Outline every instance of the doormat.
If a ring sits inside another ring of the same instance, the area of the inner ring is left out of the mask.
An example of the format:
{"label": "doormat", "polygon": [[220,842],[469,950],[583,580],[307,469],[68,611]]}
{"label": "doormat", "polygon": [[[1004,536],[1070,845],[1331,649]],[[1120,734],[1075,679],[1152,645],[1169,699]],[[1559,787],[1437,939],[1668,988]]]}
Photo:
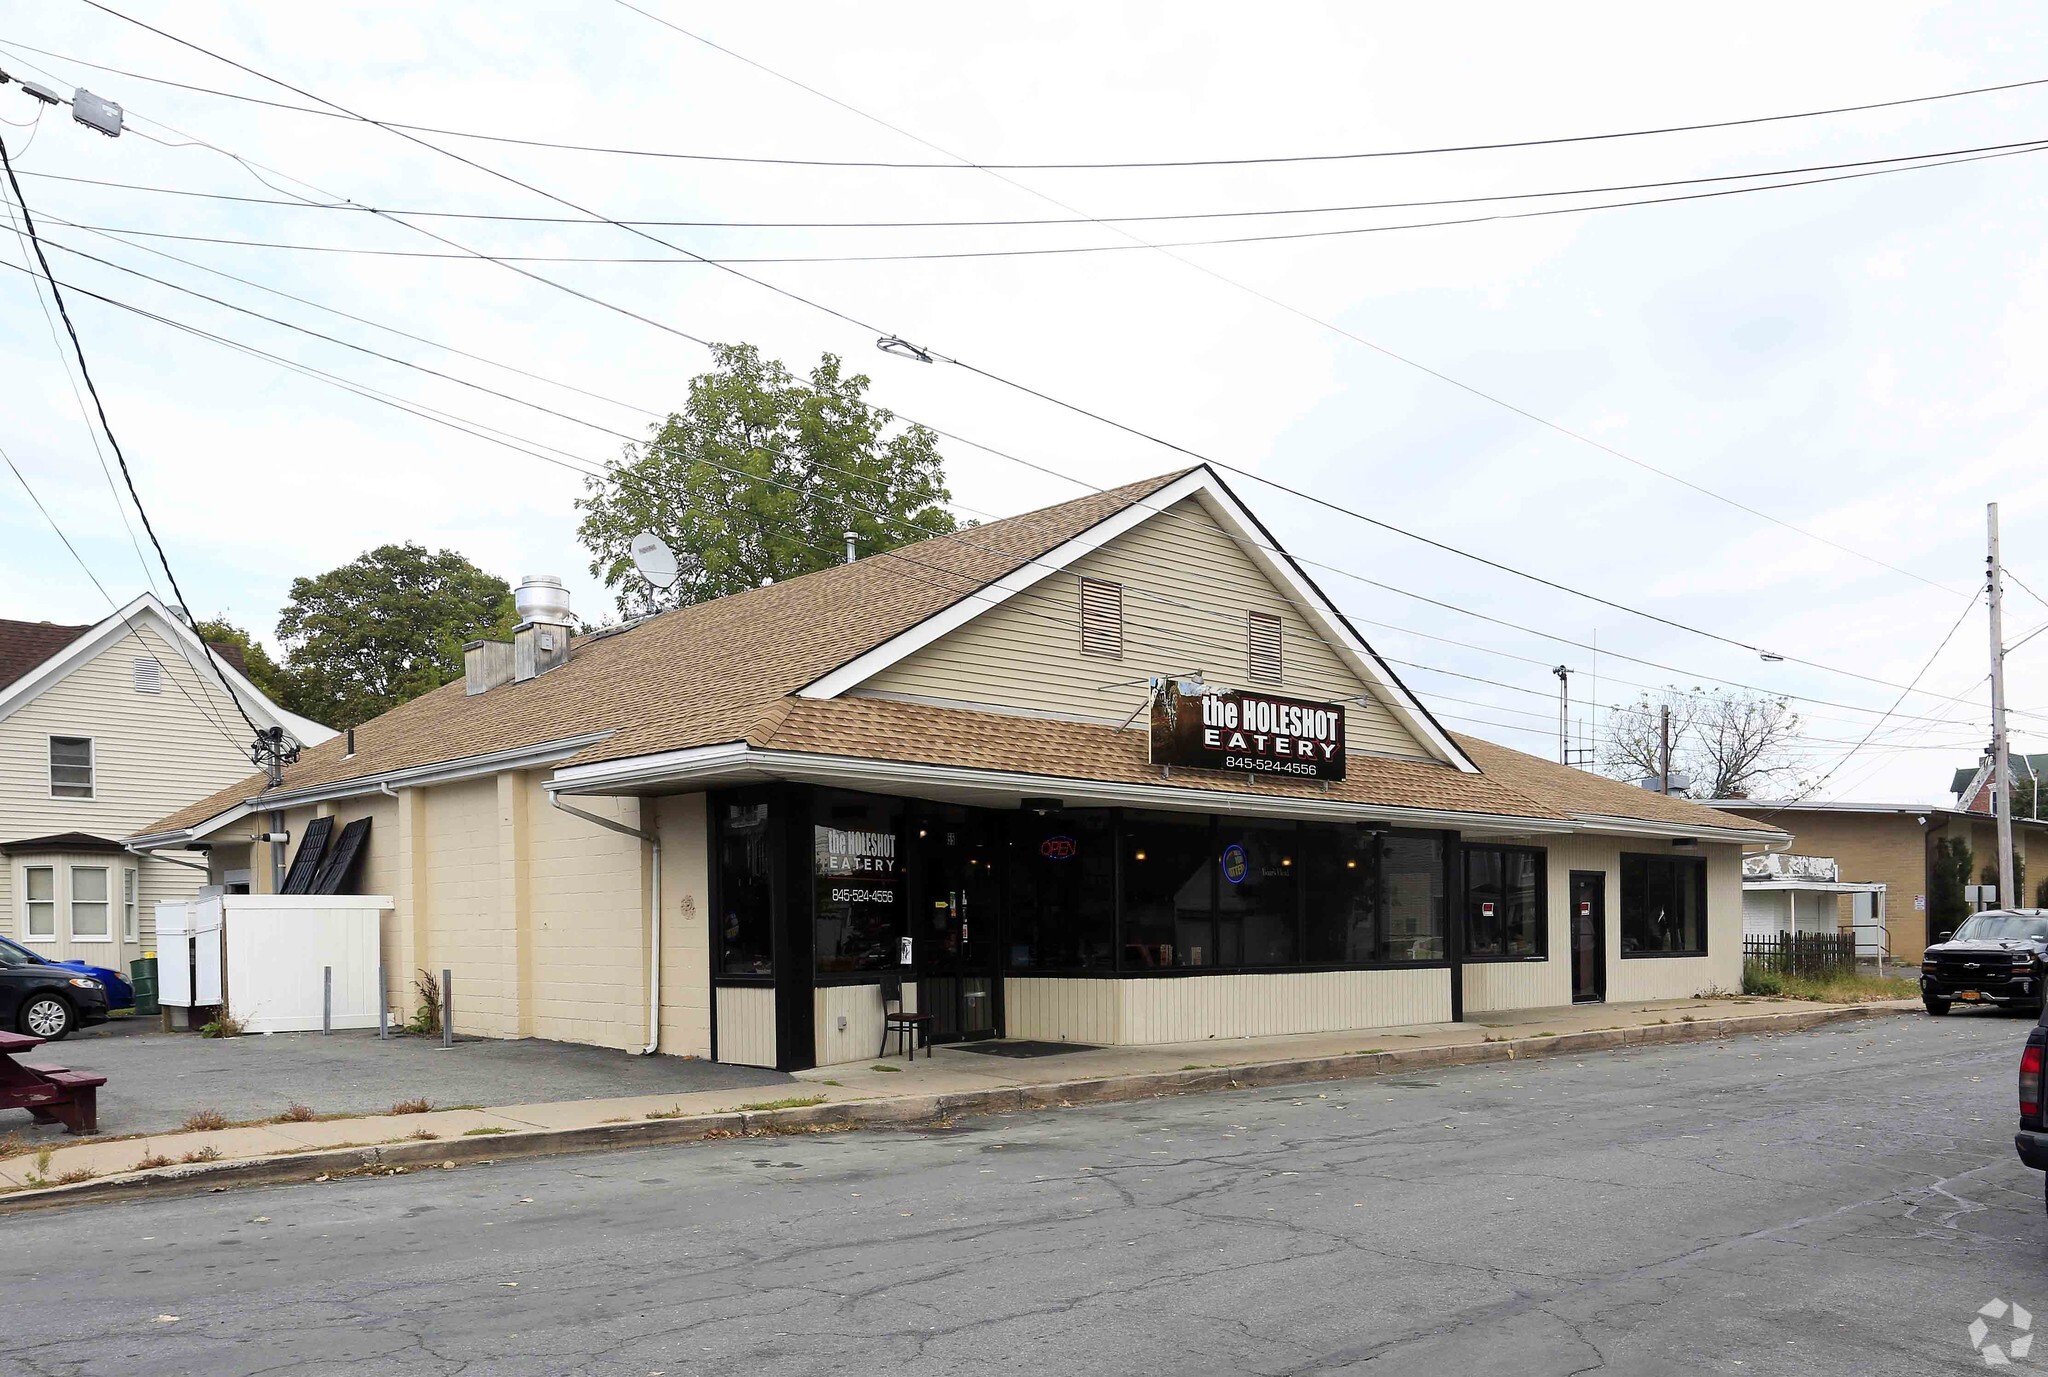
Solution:
{"label": "doormat", "polygon": [[1100,1049],[1093,1045],[1064,1042],[1058,1043],[1028,1040],[966,1042],[957,1045],[956,1050],[987,1055],[1014,1058],[1038,1058]]}

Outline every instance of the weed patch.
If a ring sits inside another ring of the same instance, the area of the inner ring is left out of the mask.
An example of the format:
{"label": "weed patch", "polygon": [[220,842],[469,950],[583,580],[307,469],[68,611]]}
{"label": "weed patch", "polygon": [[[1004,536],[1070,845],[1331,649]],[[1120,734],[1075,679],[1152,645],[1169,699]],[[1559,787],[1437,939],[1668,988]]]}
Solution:
{"label": "weed patch", "polygon": [[430,1113],[434,1107],[430,1101],[424,1098],[414,1098],[394,1103],[386,1113],[396,1116]]}
{"label": "weed patch", "polygon": [[[509,1129],[498,1126],[478,1126],[464,1131],[462,1136],[490,1136],[508,1133]],[[624,1120],[617,1120],[616,1122],[624,1122]]]}
{"label": "weed patch", "polygon": [[822,1095],[803,1097],[790,1097],[774,1100],[741,1104],[738,1108],[743,1111],[767,1111],[808,1107],[823,1103],[828,1098]]}
{"label": "weed patch", "polygon": [[277,1123],[309,1122],[315,1120],[318,1116],[310,1107],[295,1102],[274,1118]]}
{"label": "weed patch", "polygon": [[196,1111],[187,1117],[182,1126],[187,1131],[214,1131],[229,1128],[229,1121],[224,1114],[216,1110],[209,1109]]}

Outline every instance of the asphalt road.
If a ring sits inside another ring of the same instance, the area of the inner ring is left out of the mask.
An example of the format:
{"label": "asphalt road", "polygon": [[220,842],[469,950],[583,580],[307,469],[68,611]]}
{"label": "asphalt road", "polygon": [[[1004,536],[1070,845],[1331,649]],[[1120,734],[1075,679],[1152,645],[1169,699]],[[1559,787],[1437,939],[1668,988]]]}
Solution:
{"label": "asphalt road", "polygon": [[2048,1317],[2048,1231],[2039,1176],[2018,1166],[2010,1146],[2020,1020],[1900,1017],[1809,1033],[1273,1091],[1236,1092],[966,1121],[951,1129],[756,1139],[0,1218],[0,1371],[9,1374],[822,1374],[1380,1372],[1396,1374],[1921,1374],[1985,1370],[1965,1331],[1978,1308],[1996,1296]]}

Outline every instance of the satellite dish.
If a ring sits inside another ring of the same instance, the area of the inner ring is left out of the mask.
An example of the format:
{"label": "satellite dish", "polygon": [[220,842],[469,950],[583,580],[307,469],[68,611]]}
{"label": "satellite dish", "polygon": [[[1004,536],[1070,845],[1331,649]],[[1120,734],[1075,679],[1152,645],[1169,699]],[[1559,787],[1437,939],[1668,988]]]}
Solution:
{"label": "satellite dish", "polygon": [[630,546],[633,563],[642,577],[655,588],[665,590],[673,586],[679,577],[679,563],[673,551],[660,537],[651,532],[642,532],[634,537]]}

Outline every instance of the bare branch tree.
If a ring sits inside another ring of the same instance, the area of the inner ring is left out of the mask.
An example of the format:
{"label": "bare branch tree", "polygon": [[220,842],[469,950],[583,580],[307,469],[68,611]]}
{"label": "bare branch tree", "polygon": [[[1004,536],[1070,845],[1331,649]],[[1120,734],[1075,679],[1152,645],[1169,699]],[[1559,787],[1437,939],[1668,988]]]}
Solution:
{"label": "bare branch tree", "polygon": [[1662,768],[1663,711],[1669,709],[1673,775],[1682,774],[1682,753],[1700,709],[1699,690],[1683,691],[1669,685],[1654,695],[1644,694],[1637,702],[1613,709],[1607,720],[1598,758],[1600,769],[1609,776],[1631,782],[1659,776]]}
{"label": "bare branch tree", "polygon": [[1697,760],[1694,795],[1711,798],[1746,797],[1761,786],[1791,773],[1797,765],[1789,749],[1801,720],[1784,699],[1719,690],[1699,696],[1688,756]]}

